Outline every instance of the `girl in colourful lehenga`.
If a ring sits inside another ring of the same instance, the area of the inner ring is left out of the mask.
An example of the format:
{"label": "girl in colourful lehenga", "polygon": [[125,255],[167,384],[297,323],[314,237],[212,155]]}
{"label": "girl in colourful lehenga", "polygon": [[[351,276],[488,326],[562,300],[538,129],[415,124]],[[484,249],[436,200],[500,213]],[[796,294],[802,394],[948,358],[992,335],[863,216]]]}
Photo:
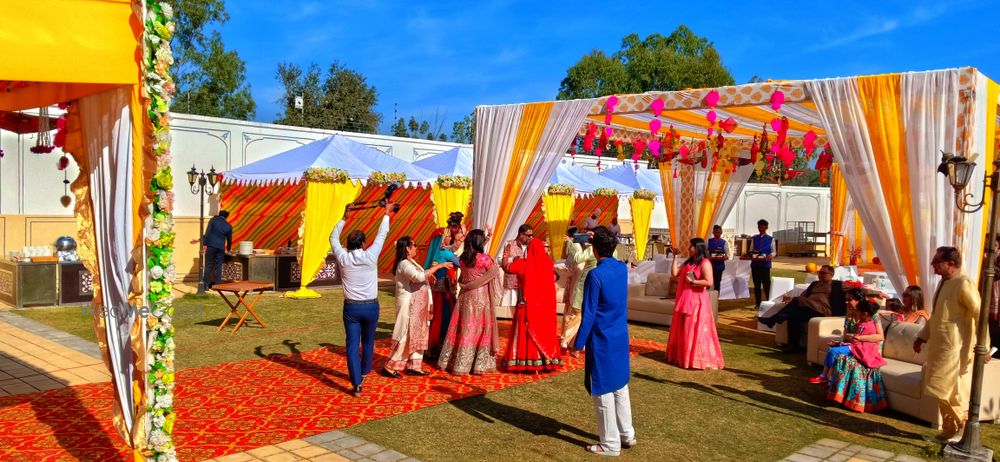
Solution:
{"label": "girl in colourful lehenga", "polygon": [[428,327],[432,306],[428,281],[433,280],[433,273],[440,269],[449,269],[453,263],[445,262],[425,270],[414,259],[417,253],[417,248],[411,237],[405,236],[396,241],[396,261],[393,271],[395,277],[397,314],[392,334],[391,353],[384,367],[383,374],[393,378],[402,378],[400,372],[405,370],[408,375],[425,376],[426,372],[422,371],[423,354],[428,345]]}
{"label": "girl in colourful lehenga", "polygon": [[484,251],[486,236],[482,230],[471,230],[465,241],[465,248],[461,258],[461,273],[459,277],[459,294],[457,300],[457,308],[452,314],[446,338],[442,347],[438,364],[440,368],[456,375],[479,374],[496,371],[496,356],[499,345],[495,311],[500,299],[501,292],[499,267]]}
{"label": "girl in colourful lehenga", "polygon": [[551,371],[562,367],[563,363],[560,357],[560,348],[557,330],[556,296],[554,262],[547,254],[544,243],[539,238],[533,238],[528,245],[527,258],[516,258],[509,266],[510,272],[518,277],[520,290],[520,299],[515,311],[504,362],[506,371]]}
{"label": "girl in colourful lehenga", "polygon": [[[824,373],[828,378],[827,398],[841,404],[847,408],[859,412],[872,412],[886,408],[888,404],[883,382],[879,368],[886,363],[880,352],[880,344],[885,339],[881,324],[876,315],[878,308],[876,304],[866,300],[863,291],[856,289],[847,293],[848,310],[856,312],[857,320],[852,330],[845,330],[844,340],[840,345],[830,347],[826,356]],[[814,383],[819,381],[813,378]]]}
{"label": "girl in colourful lehenga", "polygon": [[694,369],[724,369],[724,360],[716,328],[715,319],[708,292],[714,284],[712,268],[705,242],[701,237],[690,240],[689,257],[678,269],[677,256],[673,259],[672,275],[679,278],[675,307],[670,328],[666,355],[668,362],[683,368]]}

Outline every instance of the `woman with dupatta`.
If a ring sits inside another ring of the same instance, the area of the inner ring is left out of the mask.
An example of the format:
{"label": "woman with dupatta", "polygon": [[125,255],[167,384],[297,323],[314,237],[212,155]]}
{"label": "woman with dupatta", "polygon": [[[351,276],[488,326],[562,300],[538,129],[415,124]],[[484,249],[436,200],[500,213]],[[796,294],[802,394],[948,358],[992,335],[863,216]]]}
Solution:
{"label": "woman with dupatta", "polygon": [[686,369],[724,369],[724,360],[716,328],[716,324],[708,291],[714,286],[713,271],[705,241],[700,238],[693,238],[688,249],[689,257],[679,268],[677,256],[673,258],[672,275],[678,278],[678,286],[675,306],[670,327],[666,356],[668,362]]}
{"label": "woman with dupatta", "polygon": [[451,261],[454,266],[444,269],[439,269],[435,274],[435,281],[432,285],[431,289],[433,297],[433,311],[429,334],[428,357],[437,357],[447,332],[454,307],[456,302],[457,276],[459,263],[456,256],[461,254],[466,233],[462,221],[464,215],[460,212],[452,212],[447,222],[448,227],[433,238],[428,248],[428,254],[423,268],[430,268],[446,261]]}
{"label": "woman with dupatta", "polygon": [[440,368],[455,375],[480,374],[496,371],[496,356],[499,347],[499,343],[495,312],[501,296],[501,272],[499,266],[485,252],[486,234],[481,230],[471,230],[465,240],[465,248],[460,259],[459,294],[457,300],[457,308],[452,314],[447,335],[443,344],[438,364]]}
{"label": "woman with dupatta", "polygon": [[395,276],[396,296],[396,317],[392,335],[391,352],[383,370],[383,375],[394,378],[402,378],[401,371],[405,371],[408,375],[423,376],[429,375],[422,370],[423,354],[428,345],[428,327],[432,310],[432,302],[429,282],[434,280],[433,274],[440,269],[450,268],[453,263],[445,262],[425,270],[414,260],[417,253],[417,247],[410,236],[405,236],[396,241],[396,257],[393,272]]}
{"label": "woman with dupatta", "polygon": [[528,244],[527,258],[516,258],[509,266],[510,272],[518,277],[520,290],[504,361],[505,369],[512,372],[533,371],[551,371],[562,367],[563,363],[560,357],[560,347],[557,327],[556,296],[554,262],[547,254],[544,243],[539,238],[533,238]]}

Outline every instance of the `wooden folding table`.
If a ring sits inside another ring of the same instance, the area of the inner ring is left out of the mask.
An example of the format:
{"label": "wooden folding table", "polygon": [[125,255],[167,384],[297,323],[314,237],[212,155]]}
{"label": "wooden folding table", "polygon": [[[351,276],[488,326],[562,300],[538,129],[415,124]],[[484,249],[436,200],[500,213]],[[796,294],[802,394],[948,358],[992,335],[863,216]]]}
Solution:
{"label": "wooden folding table", "polygon": [[[264,291],[273,289],[273,284],[268,282],[254,281],[240,281],[213,285],[212,289],[217,291],[230,308],[230,312],[216,331],[220,332],[234,315],[239,318],[238,322],[232,332],[234,334],[245,324],[248,315],[252,315],[255,320],[264,328],[267,327],[254,310],[254,307],[261,297]],[[246,297],[251,291],[256,294],[248,304]],[[227,297],[226,293],[230,293],[234,295],[236,300],[232,301]],[[240,310],[241,306],[246,310],[241,313]]]}

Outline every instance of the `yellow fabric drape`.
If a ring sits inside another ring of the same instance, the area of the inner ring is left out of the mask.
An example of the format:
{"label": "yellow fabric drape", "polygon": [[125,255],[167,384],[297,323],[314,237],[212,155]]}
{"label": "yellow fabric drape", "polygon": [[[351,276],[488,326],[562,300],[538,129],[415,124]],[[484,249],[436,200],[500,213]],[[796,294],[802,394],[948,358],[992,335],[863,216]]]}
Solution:
{"label": "yellow fabric drape", "polygon": [[632,218],[633,228],[633,232],[637,261],[644,261],[646,248],[648,241],[652,211],[654,204],[653,200],[630,197],[630,207]]}
{"label": "yellow fabric drape", "polygon": [[344,183],[309,182],[307,186],[304,226],[300,289],[286,293],[286,297],[299,299],[320,297],[318,293],[307,288],[321,268],[330,250],[330,234],[336,224],[343,218],[346,205],[354,201],[361,189],[360,182],[348,181]]}
{"label": "yellow fabric drape", "polygon": [[659,164],[659,171],[662,189],[664,196],[665,211],[667,216],[668,225],[671,244],[676,246],[678,242],[677,225],[675,218],[675,204],[673,183],[673,176],[675,171],[672,163],[667,162]]}
{"label": "yellow fabric drape", "polygon": [[[522,114],[510,161],[510,165],[501,194],[501,201],[494,227],[500,233],[507,229],[508,221],[511,215],[524,181],[537,153],[537,147],[548,121],[554,102],[525,104]],[[503,243],[502,238],[490,239],[489,255],[496,255]]]}
{"label": "yellow fabric drape", "polygon": [[904,129],[901,116],[901,74],[858,77],[858,87],[871,142],[879,181],[881,185],[891,227],[892,239],[899,254],[900,260],[907,280],[913,282],[919,280],[918,264],[914,246],[908,245],[912,240],[914,226],[911,205],[907,154]]}
{"label": "yellow fabric drape", "polygon": [[842,250],[844,247],[844,236],[840,227],[843,222],[846,211],[846,205],[848,194],[845,180],[838,164],[833,164],[829,172],[830,178],[831,209],[829,253],[831,266],[839,266],[842,262]]}
{"label": "yellow fabric drape", "polygon": [[[987,178],[992,174],[994,170],[992,162],[996,157],[998,153],[996,151],[997,144],[996,135],[997,125],[996,121],[997,113],[997,102],[1000,95],[1000,85],[991,80],[987,80],[986,114],[986,130],[985,157],[984,162]],[[984,205],[982,210],[987,211],[991,210],[991,206],[993,198],[991,188],[985,188],[984,193]],[[992,245],[995,241],[995,236],[987,236],[984,240],[984,245],[979,247],[979,257],[978,261],[982,262],[984,256],[986,245]],[[990,216],[989,218],[988,212],[984,212],[984,217],[982,221],[982,233],[985,235],[988,231]]]}
{"label": "yellow fabric drape", "polygon": [[458,211],[468,216],[472,192],[471,188],[443,188],[436,183],[432,185],[432,198],[434,202],[435,212],[435,216],[438,228],[443,228],[447,226],[447,222],[450,213]]}
{"label": "yellow fabric drape", "polygon": [[720,204],[732,171],[729,169],[721,168],[711,172],[706,182],[704,194],[701,201],[701,207],[699,212],[697,228],[695,237],[707,238],[711,229],[717,223],[711,223]]}
{"label": "yellow fabric drape", "polygon": [[569,223],[572,216],[575,200],[572,195],[557,195],[544,194],[542,198],[545,220],[548,227],[548,235],[552,257],[556,260],[564,258],[564,252],[565,248],[562,244],[564,235],[569,227]]}
{"label": "yellow fabric drape", "polygon": [[37,2],[18,2],[5,8],[0,16],[0,48],[4,55],[0,63],[0,79],[11,81],[30,82],[29,86],[9,92],[0,92],[0,110],[17,110],[34,108],[72,100],[122,85],[133,85],[139,82],[139,62],[141,55],[137,50],[143,28],[141,21],[133,13],[131,0],[107,0],[101,1]]}

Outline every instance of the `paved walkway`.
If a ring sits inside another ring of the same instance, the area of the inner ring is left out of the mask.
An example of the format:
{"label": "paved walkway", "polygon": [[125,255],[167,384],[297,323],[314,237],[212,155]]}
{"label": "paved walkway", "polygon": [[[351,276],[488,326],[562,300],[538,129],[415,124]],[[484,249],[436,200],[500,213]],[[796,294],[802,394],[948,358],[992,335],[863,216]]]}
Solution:
{"label": "paved walkway", "polygon": [[208,462],[239,462],[252,461],[283,462],[294,461],[333,462],[355,461],[362,462],[419,462],[418,460],[341,431],[332,431],[305,438],[288,441],[277,445],[268,446],[208,460]]}
{"label": "paved walkway", "polygon": [[857,445],[852,445],[847,442],[829,439],[822,439],[811,445],[804,447],[797,452],[781,460],[780,462],[911,462],[924,462],[924,459],[903,455],[897,455],[891,452]]}
{"label": "paved walkway", "polygon": [[110,376],[101,358],[96,344],[17,315],[9,311],[0,311],[0,396],[4,396],[48,390],[73,385],[110,381]]}

